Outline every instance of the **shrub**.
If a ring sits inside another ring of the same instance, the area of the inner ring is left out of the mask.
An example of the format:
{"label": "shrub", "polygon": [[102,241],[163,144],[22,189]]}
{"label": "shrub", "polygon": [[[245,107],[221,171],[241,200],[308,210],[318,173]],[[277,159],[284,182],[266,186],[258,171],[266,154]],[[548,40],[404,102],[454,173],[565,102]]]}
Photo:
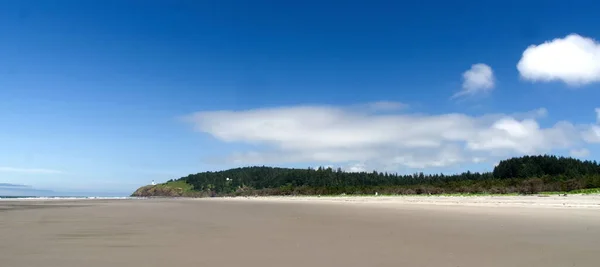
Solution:
{"label": "shrub", "polygon": [[582,184],[581,184],[580,180],[574,179],[570,179],[566,181],[565,180],[565,184],[566,190],[564,191],[570,191],[580,189],[582,188]]}
{"label": "shrub", "polygon": [[523,181],[518,189],[519,193],[524,194],[535,194],[541,192],[543,187],[543,183],[542,179],[536,178],[532,178]]}

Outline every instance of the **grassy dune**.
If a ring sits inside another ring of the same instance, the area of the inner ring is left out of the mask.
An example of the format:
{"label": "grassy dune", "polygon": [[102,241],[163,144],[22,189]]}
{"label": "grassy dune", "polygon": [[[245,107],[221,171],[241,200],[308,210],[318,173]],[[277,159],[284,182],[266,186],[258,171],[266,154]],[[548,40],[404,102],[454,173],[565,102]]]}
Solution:
{"label": "grassy dune", "polygon": [[183,181],[174,181],[166,183],[154,185],[150,185],[144,186],[136,190],[132,195],[136,197],[158,197],[201,197],[202,195],[200,192],[194,191],[192,186]]}

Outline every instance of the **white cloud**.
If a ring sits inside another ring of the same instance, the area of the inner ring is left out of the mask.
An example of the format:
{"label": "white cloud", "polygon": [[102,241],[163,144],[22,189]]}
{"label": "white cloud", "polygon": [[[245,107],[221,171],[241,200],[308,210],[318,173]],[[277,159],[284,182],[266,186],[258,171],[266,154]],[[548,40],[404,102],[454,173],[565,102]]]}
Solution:
{"label": "white cloud", "polygon": [[467,139],[467,148],[477,151],[486,151],[493,154],[499,151],[511,151],[520,154],[529,154],[543,151],[543,147],[546,146],[553,148],[568,148],[572,143],[570,137],[577,136],[578,132],[572,124],[563,122],[555,124],[553,127],[542,129],[535,120],[529,119],[520,121],[513,118],[508,117],[496,121],[488,128],[477,130],[477,133]]}
{"label": "white cloud", "polygon": [[583,131],[582,136],[585,141],[589,143],[600,143],[600,108],[596,108],[595,110],[596,114],[596,123],[598,124],[594,124],[590,125]]}
{"label": "white cloud", "polygon": [[366,172],[366,168],[365,164],[361,163],[357,163],[353,164],[344,169],[347,172]]}
{"label": "white cloud", "polygon": [[583,138],[586,142],[591,143],[600,143],[600,126],[596,125],[591,125],[589,128],[582,133]]}
{"label": "white cloud", "polygon": [[463,79],[462,90],[452,96],[456,97],[468,95],[473,95],[477,94],[491,91],[494,87],[495,80],[493,72],[491,67],[485,64],[479,63],[471,66],[471,68],[463,73]]}
{"label": "white cloud", "polygon": [[38,174],[57,174],[62,173],[61,171],[57,170],[48,169],[30,168],[16,168],[12,167],[0,166],[0,172],[10,172],[17,173]]}
{"label": "white cloud", "polygon": [[328,106],[297,106],[239,111],[220,111],[198,112],[186,118],[198,131],[206,133],[224,142],[259,144],[260,151],[247,151],[234,153],[228,160],[237,164],[291,163],[309,162],[332,163],[336,165],[361,163],[362,169],[394,170],[409,168],[443,167],[472,162],[476,163],[508,156],[543,153],[564,149],[571,149],[582,142],[582,130],[589,131],[591,127],[582,128],[567,122],[559,122],[549,127],[541,127],[534,118],[546,113],[545,109],[524,113],[521,118],[512,115],[496,114],[476,116],[455,113],[434,115],[414,114],[375,114]]}
{"label": "white cloud", "polygon": [[473,159],[472,157],[472,162],[475,163],[485,162],[486,160],[486,158],[478,157],[474,157]]}
{"label": "white cloud", "polygon": [[527,80],[547,82],[552,81],[561,81],[571,86],[578,86],[600,81],[600,44],[594,40],[575,34],[571,34],[562,39],[558,38],[539,45],[531,45],[524,51],[522,57],[516,66],[522,78]]}
{"label": "white cloud", "polygon": [[582,148],[580,149],[574,149],[570,150],[570,156],[578,158],[583,158],[589,156],[590,152],[588,149]]}

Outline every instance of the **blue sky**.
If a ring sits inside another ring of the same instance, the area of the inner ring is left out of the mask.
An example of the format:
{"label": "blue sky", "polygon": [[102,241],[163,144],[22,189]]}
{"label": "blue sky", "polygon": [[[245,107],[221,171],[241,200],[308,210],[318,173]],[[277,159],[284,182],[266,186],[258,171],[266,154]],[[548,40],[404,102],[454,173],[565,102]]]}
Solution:
{"label": "blue sky", "polygon": [[1,1],[0,6],[0,183],[21,184],[61,192],[124,194],[153,180],[162,181],[202,171],[258,164],[299,167],[324,165],[356,170],[447,172],[491,170],[498,159],[526,154],[553,153],[595,160],[599,154],[600,128],[595,108],[600,107],[600,37],[600,4],[593,1],[462,1],[456,4],[439,1],[63,1]]}

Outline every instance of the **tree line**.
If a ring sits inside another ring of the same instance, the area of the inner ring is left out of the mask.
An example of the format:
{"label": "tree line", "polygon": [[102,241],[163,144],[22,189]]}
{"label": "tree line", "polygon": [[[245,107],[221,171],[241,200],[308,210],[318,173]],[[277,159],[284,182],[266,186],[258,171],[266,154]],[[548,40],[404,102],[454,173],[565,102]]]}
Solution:
{"label": "tree line", "polygon": [[245,167],[213,172],[203,172],[176,179],[192,185],[194,191],[204,196],[283,195],[303,195],[372,194],[376,192],[380,194],[432,194],[455,193],[515,193],[530,194],[542,191],[567,191],[590,188],[600,188],[600,165],[595,161],[583,161],[573,158],[542,155],[517,157],[501,161],[491,172],[466,172],[451,175],[415,173],[410,175],[382,172],[346,172],[339,168],[298,169],[261,166]]}

